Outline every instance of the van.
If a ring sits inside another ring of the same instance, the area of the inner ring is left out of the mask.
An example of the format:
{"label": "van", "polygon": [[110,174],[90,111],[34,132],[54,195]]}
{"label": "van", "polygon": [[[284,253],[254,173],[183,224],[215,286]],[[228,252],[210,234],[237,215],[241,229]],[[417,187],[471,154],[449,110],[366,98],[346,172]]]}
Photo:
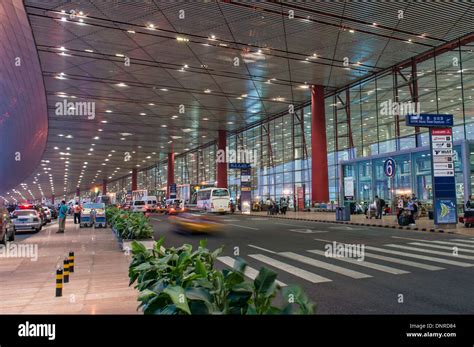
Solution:
{"label": "van", "polygon": [[134,200],[131,205],[129,209],[133,212],[143,212],[143,213],[147,211],[146,202],[145,200]]}
{"label": "van", "polygon": [[146,201],[146,211],[149,212],[155,212],[157,207],[157,197],[155,196],[146,196],[148,197],[144,197],[143,200]]}

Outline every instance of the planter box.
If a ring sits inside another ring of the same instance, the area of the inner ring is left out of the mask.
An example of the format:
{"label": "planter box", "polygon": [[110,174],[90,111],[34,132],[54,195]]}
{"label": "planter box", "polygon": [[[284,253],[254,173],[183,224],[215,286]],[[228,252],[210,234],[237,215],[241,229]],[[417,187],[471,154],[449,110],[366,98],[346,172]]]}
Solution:
{"label": "planter box", "polygon": [[121,242],[122,250],[125,252],[130,252],[131,250],[131,245],[133,241],[136,241],[144,245],[146,249],[153,249],[155,242],[154,238],[152,237],[148,239],[134,240],[121,240]]}

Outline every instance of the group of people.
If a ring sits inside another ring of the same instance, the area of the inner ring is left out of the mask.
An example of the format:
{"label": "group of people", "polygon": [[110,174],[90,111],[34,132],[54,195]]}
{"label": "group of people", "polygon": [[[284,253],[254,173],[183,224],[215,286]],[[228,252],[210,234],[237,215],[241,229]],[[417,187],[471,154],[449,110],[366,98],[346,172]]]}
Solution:
{"label": "group of people", "polygon": [[67,215],[71,213],[71,211],[74,215],[74,224],[80,224],[81,220],[81,217],[82,205],[77,202],[76,202],[74,206],[69,206],[67,205],[65,200],[62,200],[59,206],[58,207],[58,229],[57,233],[64,233],[65,229],[65,223]]}
{"label": "group of people", "polygon": [[267,209],[267,215],[272,215],[281,214],[286,215],[286,214],[288,207],[288,202],[289,198],[281,197],[279,201],[280,202],[277,202],[269,198],[267,198],[266,203],[265,202]]}
{"label": "group of people", "polygon": [[415,224],[415,220],[420,217],[421,207],[421,202],[417,198],[415,194],[410,195],[412,196],[399,196],[397,199],[397,220],[400,225],[406,225]]}

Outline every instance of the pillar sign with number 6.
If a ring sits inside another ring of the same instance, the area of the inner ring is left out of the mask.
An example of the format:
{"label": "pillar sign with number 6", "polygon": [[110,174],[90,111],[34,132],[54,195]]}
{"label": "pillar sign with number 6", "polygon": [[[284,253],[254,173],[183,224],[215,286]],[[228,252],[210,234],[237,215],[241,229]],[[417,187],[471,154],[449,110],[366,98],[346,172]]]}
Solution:
{"label": "pillar sign with number 6", "polygon": [[384,169],[385,175],[389,177],[393,177],[395,174],[396,164],[394,160],[395,159],[389,158],[384,162]]}

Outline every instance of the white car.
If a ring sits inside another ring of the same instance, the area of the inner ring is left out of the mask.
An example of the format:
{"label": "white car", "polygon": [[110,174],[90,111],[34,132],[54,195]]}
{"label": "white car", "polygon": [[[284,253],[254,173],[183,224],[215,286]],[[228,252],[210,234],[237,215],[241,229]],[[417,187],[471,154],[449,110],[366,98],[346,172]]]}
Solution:
{"label": "white car", "polygon": [[14,231],[33,230],[39,232],[42,228],[42,220],[39,215],[37,211],[32,209],[28,210],[24,209],[22,210],[15,210],[12,214],[12,218],[14,226]]}
{"label": "white car", "polygon": [[51,223],[52,219],[52,215],[51,210],[47,207],[43,207],[43,208],[45,215],[45,220],[47,223]]}
{"label": "white car", "polygon": [[142,200],[136,200],[134,201],[133,201],[130,207],[130,210],[133,212],[143,212],[143,213],[147,211],[147,206],[146,201]]}

